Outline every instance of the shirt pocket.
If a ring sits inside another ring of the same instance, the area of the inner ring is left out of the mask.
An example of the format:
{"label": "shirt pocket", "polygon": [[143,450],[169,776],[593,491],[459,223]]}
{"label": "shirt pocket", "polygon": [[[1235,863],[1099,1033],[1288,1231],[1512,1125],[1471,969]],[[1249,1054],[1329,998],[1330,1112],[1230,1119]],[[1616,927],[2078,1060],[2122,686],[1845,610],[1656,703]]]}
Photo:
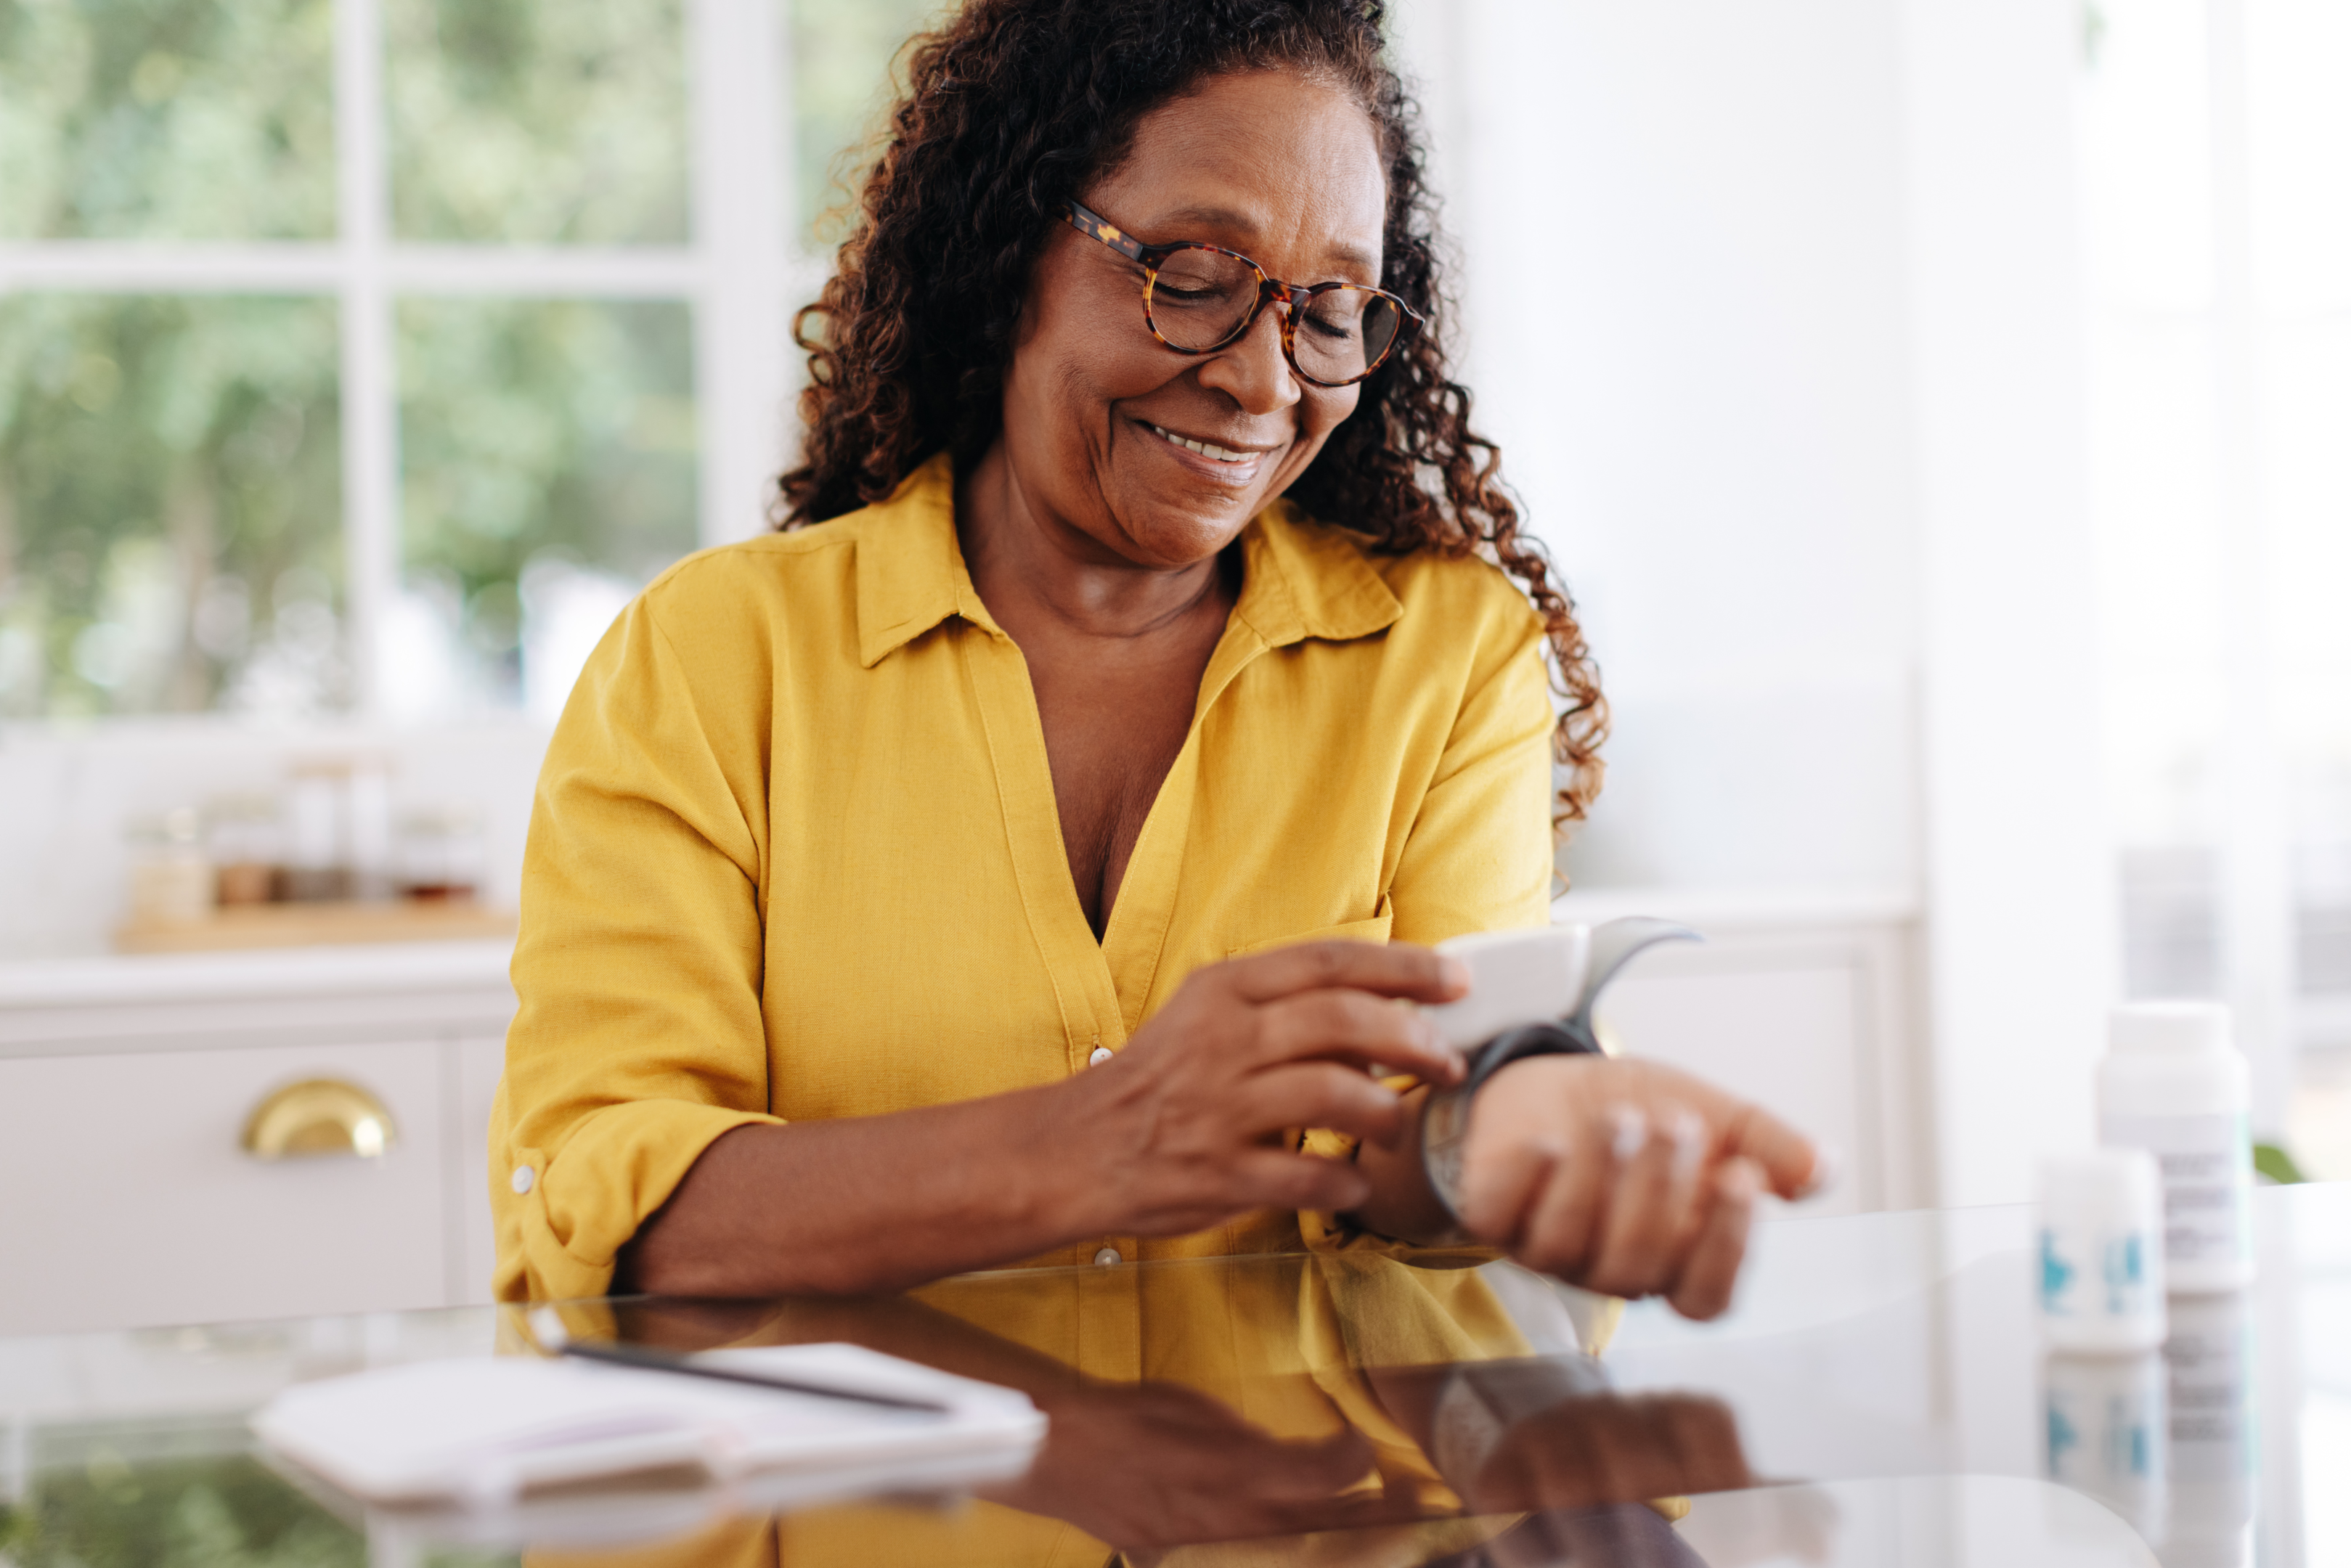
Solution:
{"label": "shirt pocket", "polygon": [[1375,914],[1366,918],[1259,940],[1228,948],[1226,956],[1229,959],[1309,942],[1330,940],[1353,940],[1385,945],[1389,938],[1394,918],[1391,899],[1384,894]]}

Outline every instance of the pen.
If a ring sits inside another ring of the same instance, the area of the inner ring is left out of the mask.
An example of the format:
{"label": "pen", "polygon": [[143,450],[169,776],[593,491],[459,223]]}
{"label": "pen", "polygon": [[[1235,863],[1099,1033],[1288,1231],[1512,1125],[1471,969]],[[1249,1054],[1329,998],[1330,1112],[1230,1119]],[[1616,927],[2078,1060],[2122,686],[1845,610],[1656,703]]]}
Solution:
{"label": "pen", "polygon": [[541,1324],[533,1314],[541,1343],[559,1355],[650,1371],[665,1372],[893,1409],[934,1415],[950,1415],[952,1406],[937,1401],[850,1388],[711,1364],[684,1354],[643,1346],[609,1342],[585,1342],[573,1339],[557,1324]]}

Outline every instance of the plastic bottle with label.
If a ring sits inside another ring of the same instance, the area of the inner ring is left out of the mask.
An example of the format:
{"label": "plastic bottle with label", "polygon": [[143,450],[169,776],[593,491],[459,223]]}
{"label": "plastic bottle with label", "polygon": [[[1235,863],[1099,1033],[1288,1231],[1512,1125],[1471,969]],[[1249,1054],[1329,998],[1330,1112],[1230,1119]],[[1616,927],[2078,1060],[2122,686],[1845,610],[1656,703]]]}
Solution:
{"label": "plastic bottle with label", "polygon": [[2231,1042],[2229,1010],[2216,1002],[2166,1001],[2125,1004],[2112,1012],[2108,1052],[2099,1065],[2097,1082],[2101,1141],[2111,1146],[2145,1149],[2155,1156],[2163,1176],[2166,1279],[2170,1291],[2189,1294],[2242,1289],[2252,1278],[2250,1192],[2252,1179],[2248,1066]]}
{"label": "plastic bottle with label", "polygon": [[2105,1148],[2042,1161],[2039,1215],[2039,1301],[2044,1340],[2054,1352],[2096,1354],[2151,1352],[2163,1343],[2167,1332],[2162,1179],[2157,1160],[2142,1150]]}

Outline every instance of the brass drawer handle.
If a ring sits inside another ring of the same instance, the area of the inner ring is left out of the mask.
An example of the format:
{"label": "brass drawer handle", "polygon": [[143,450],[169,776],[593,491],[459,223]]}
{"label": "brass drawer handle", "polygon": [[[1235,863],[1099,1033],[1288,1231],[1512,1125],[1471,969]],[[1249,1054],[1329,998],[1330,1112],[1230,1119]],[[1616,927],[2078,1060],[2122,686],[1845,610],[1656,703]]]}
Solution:
{"label": "brass drawer handle", "polygon": [[341,1155],[371,1158],[381,1155],[396,1144],[396,1124],[380,1100],[368,1091],[343,1080],[316,1079],[284,1085],[260,1102],[247,1119],[240,1141],[244,1150],[256,1158],[272,1161],[298,1156]]}

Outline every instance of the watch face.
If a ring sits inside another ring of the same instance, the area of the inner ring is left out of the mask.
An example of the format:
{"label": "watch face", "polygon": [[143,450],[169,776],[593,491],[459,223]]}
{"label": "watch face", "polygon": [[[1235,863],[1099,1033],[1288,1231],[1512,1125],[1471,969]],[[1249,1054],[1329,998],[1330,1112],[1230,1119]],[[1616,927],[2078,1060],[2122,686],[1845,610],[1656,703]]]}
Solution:
{"label": "watch face", "polygon": [[1471,1096],[1456,1088],[1432,1096],[1425,1108],[1422,1124],[1422,1161],[1431,1187],[1448,1212],[1458,1220],[1461,1218],[1462,1176]]}

